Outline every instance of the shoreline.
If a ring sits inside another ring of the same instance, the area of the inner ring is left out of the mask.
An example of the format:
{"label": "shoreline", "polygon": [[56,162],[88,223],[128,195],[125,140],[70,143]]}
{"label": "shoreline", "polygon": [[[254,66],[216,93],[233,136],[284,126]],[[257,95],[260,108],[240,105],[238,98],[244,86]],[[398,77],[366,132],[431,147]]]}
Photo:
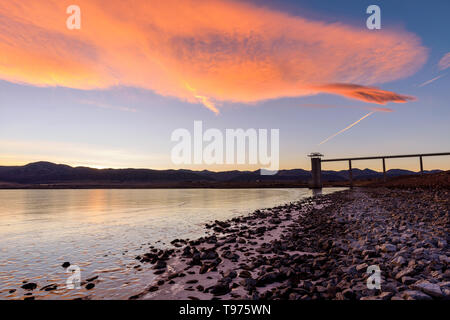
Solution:
{"label": "shoreline", "polygon": [[[152,264],[157,278],[144,290],[129,299],[160,299],[164,300],[181,299],[201,300],[216,299],[274,299],[307,300],[324,299],[351,300],[450,299],[450,257],[448,228],[449,224],[449,191],[445,189],[440,190],[408,190],[377,188],[357,188],[314,197],[268,209],[256,210],[252,214],[205,226],[213,231],[213,235],[189,241],[177,239],[172,241],[173,249],[156,249],[135,258],[141,262]],[[378,265],[381,271],[381,289],[367,289],[367,267],[371,265]]]}

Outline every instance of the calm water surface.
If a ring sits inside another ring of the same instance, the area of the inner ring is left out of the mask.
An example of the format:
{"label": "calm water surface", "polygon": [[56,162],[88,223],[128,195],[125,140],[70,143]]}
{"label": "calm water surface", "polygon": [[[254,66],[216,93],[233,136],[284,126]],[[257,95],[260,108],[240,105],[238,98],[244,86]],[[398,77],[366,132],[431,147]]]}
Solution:
{"label": "calm water surface", "polygon": [[[96,299],[126,299],[144,289],[154,277],[149,265],[142,265],[135,259],[136,255],[147,252],[150,245],[161,248],[170,246],[170,241],[176,238],[194,239],[206,234],[205,223],[218,219],[223,220],[249,213],[257,209],[270,207],[312,196],[311,191],[307,189],[109,189],[92,190],[0,190],[0,299],[23,299],[28,292],[20,288],[24,281],[37,283],[37,289],[31,292],[37,299],[70,299],[89,296]],[[65,284],[69,275],[61,265],[66,261],[81,268],[81,280],[99,276],[95,289],[66,289]],[[44,291],[38,290],[47,284],[58,284],[58,289],[54,291]],[[339,189],[323,189],[325,194]],[[10,294],[10,289],[18,289]]]}

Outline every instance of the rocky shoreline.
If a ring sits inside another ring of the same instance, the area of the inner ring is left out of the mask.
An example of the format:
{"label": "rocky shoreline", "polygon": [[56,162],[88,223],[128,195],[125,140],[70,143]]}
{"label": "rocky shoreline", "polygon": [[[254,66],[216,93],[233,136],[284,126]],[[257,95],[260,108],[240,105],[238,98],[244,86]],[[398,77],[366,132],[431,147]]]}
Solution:
{"label": "rocky shoreline", "polygon": [[[152,263],[158,278],[144,291],[129,299],[238,299],[272,299],[309,300],[324,299],[347,300],[417,300],[450,299],[450,285],[449,214],[450,204],[449,189],[415,189],[357,188],[264,210],[258,210],[250,215],[207,225],[213,235],[190,241],[176,239],[172,243],[173,249],[162,250],[154,248],[149,252],[135,258],[141,263]],[[367,267],[377,265],[381,272],[381,289],[367,289]]]}

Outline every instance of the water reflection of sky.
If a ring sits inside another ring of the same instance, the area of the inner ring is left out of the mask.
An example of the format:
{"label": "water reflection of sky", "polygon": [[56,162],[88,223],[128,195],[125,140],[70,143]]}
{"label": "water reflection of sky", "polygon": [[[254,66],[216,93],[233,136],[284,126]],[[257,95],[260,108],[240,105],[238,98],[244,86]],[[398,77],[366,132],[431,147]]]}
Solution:
{"label": "water reflection of sky", "polygon": [[[135,259],[136,255],[147,252],[150,245],[163,247],[175,238],[195,238],[205,234],[204,223],[217,219],[222,220],[253,211],[258,208],[270,207],[312,195],[311,190],[299,189],[192,189],[111,190],[99,189],[92,190],[0,190],[0,298],[23,298],[26,291],[20,289],[23,281],[37,282],[38,287],[32,294],[39,298],[72,298],[90,295],[96,298],[108,298],[125,299],[143,289],[152,280],[150,266],[141,264]],[[81,280],[99,275],[99,281],[93,290],[65,290],[64,285],[68,276],[61,264],[66,261],[81,267]],[[58,284],[59,290],[47,292],[38,290],[43,286],[54,283]],[[10,294],[9,289],[19,289]]]}

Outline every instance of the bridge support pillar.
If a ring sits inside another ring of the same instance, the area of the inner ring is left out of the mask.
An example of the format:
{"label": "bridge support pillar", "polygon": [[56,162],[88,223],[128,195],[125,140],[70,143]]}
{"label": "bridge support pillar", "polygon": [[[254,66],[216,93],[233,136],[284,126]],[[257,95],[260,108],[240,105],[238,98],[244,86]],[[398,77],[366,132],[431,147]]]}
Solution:
{"label": "bridge support pillar", "polygon": [[315,189],[320,189],[322,188],[321,163],[321,157],[322,155],[318,153],[311,153],[313,154],[309,155],[311,158],[311,168],[312,180],[310,186],[310,188]]}
{"label": "bridge support pillar", "polygon": [[352,163],[350,159],[349,161],[349,175],[350,187],[353,187],[353,180],[352,167]]}
{"label": "bridge support pillar", "polygon": [[422,156],[418,157],[420,158],[420,172],[422,175],[424,170],[423,169],[423,161]]}

